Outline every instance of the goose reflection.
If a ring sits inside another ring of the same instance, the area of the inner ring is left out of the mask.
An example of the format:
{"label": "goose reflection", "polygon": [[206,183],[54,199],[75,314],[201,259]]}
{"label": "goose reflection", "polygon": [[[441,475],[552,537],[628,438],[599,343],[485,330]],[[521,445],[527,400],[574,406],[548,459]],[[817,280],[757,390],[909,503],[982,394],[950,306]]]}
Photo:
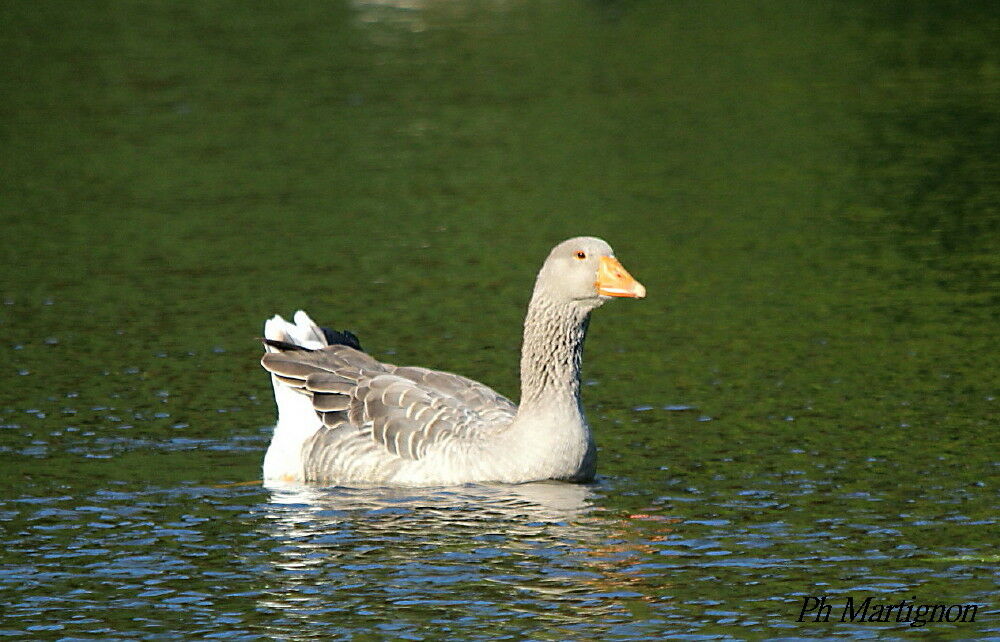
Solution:
{"label": "goose reflection", "polygon": [[568,539],[598,538],[598,530],[580,523],[593,507],[594,490],[586,486],[555,482],[540,482],[513,486],[475,485],[439,488],[323,488],[304,485],[268,484],[271,501],[261,506],[260,531],[273,542],[266,577],[271,590],[259,606],[290,614],[329,602],[331,591],[346,604],[369,608],[373,604],[385,604],[405,596],[409,599],[456,600],[457,587],[474,583],[500,602],[506,589],[495,580],[515,573],[526,558],[557,555],[566,548]]}
{"label": "goose reflection", "polygon": [[[617,616],[628,602],[653,600],[664,579],[642,567],[656,551],[649,550],[649,536],[669,526],[621,517],[601,508],[602,496],[613,489],[556,482],[539,482],[519,485],[476,485],[442,488],[327,488],[289,484],[269,485],[270,501],[259,507],[258,531],[270,544],[263,576],[269,588],[259,607],[265,611],[278,612],[301,625],[316,624],[315,614],[335,609],[346,632],[354,625],[370,627],[373,617],[391,625],[403,611],[413,616],[441,608],[489,623],[518,611],[560,627]],[[641,533],[643,543],[633,541]]]}
{"label": "goose reflection", "polygon": [[563,524],[585,517],[593,508],[594,490],[589,486],[559,482],[539,482],[516,485],[492,485],[480,484],[457,487],[425,488],[386,487],[364,488],[324,488],[299,484],[269,483],[266,488],[271,494],[271,501],[266,513],[275,523],[292,529],[308,524],[311,533],[315,533],[318,526],[381,529],[391,522],[397,525],[401,522],[417,527],[424,525],[469,527],[479,524],[493,528],[498,521],[514,524]]}
{"label": "goose reflection", "polygon": [[398,31],[423,32],[434,26],[446,25],[478,18],[480,22],[488,22],[495,13],[506,11],[511,4],[510,0],[492,0],[487,3],[472,3],[462,0],[351,0],[349,5],[353,11],[356,23],[360,26],[376,25]]}
{"label": "goose reflection", "polygon": [[556,482],[541,482],[518,485],[475,485],[435,488],[324,488],[290,484],[268,484],[272,500],[264,509],[268,534],[284,542],[281,559],[274,561],[277,569],[292,571],[328,564],[332,558],[349,561],[360,555],[366,562],[376,556],[389,566],[413,563],[414,559],[447,558],[454,560],[473,560],[485,550],[500,550],[510,545],[547,547],[558,546],[568,538],[597,540],[599,531],[585,518],[593,508],[593,490],[587,486]]}

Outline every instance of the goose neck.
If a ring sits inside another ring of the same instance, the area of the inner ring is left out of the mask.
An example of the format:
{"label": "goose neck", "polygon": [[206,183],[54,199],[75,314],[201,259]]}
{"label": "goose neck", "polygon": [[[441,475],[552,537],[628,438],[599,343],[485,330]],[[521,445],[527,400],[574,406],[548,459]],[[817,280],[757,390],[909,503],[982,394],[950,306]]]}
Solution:
{"label": "goose neck", "polygon": [[521,393],[520,414],[531,414],[539,412],[567,411],[582,414],[580,402],[580,374],[583,346],[589,320],[589,310],[573,303],[556,303],[537,291],[529,306],[525,321],[521,360]]}

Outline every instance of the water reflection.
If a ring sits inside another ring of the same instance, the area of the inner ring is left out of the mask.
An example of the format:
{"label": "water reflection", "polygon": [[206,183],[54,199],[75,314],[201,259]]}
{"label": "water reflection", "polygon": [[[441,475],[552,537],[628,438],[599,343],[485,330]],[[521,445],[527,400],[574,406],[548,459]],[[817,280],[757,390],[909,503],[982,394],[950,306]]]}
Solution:
{"label": "water reflection", "polygon": [[271,502],[263,507],[269,534],[301,544],[302,550],[288,549],[284,552],[296,565],[300,556],[319,543],[345,538],[384,543],[388,554],[405,555],[408,547],[405,541],[397,542],[396,537],[404,533],[424,534],[428,532],[440,532],[437,544],[455,544],[466,541],[489,540],[489,534],[560,537],[570,535],[579,538],[587,531],[580,522],[593,507],[593,491],[587,486],[550,482],[511,486],[476,485],[431,489],[385,488],[322,488],[291,484],[270,486]]}
{"label": "water reflection", "polygon": [[270,516],[281,521],[326,521],[336,524],[342,522],[338,517],[357,517],[353,512],[360,511],[362,515],[405,514],[415,519],[447,519],[473,512],[481,519],[484,515],[512,520],[527,519],[531,522],[564,522],[582,517],[593,508],[594,491],[588,486],[555,482],[540,482],[517,485],[475,485],[441,488],[344,488],[340,487],[326,488],[297,484],[269,483],[267,488],[271,493],[271,502],[276,511]]}
{"label": "water reflection", "polygon": [[509,0],[491,0],[487,2],[470,2],[466,0],[352,0],[351,5],[355,12],[356,20],[362,24],[376,24],[412,32],[421,32],[428,29],[432,20],[439,19],[451,21],[460,19],[479,9],[501,10],[508,4]]}
{"label": "water reflection", "polygon": [[[647,593],[649,574],[638,569],[651,551],[649,545],[635,542],[635,523],[606,514],[598,509],[599,488],[553,482],[508,486],[481,485],[432,489],[346,489],[284,485],[270,488],[271,501],[262,507],[261,531],[278,542],[268,575],[272,589],[259,606],[309,621],[315,608],[355,604],[371,617],[382,618],[387,625],[418,605],[457,610],[486,624],[501,618],[529,616],[567,627],[626,617],[628,601],[652,602],[655,598]],[[348,624],[357,615],[344,606]]]}

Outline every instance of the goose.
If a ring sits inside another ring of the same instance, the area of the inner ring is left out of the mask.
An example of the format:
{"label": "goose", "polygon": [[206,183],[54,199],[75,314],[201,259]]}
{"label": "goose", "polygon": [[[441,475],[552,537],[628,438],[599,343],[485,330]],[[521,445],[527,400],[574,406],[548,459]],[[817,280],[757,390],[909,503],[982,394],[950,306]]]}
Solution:
{"label": "goose", "polygon": [[521,397],[518,405],[483,384],[452,373],[380,362],[363,350],[355,334],[322,329],[301,309],[288,322],[278,314],[265,322],[263,367],[270,373],[279,417],[262,466],[265,482],[318,482],[342,486],[443,486],[493,482],[514,484],[546,480],[589,482],[596,473],[596,447],[579,397],[582,350],[591,312],[613,297],[644,298],[647,290],[617,261],[610,245],[597,237],[575,237],[554,246],[537,276],[525,319],[520,365]]}

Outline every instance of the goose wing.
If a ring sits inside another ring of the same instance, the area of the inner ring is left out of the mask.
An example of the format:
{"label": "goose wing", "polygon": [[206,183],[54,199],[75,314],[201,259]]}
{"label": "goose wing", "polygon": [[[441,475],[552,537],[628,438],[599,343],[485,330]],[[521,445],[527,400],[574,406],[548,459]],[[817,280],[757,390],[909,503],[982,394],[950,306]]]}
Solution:
{"label": "goose wing", "polygon": [[312,437],[307,449],[313,454],[340,448],[368,451],[379,449],[405,459],[416,460],[437,448],[447,448],[449,443],[491,434],[507,426],[516,415],[516,405],[483,384],[454,374],[415,367],[400,367],[379,362],[365,353],[346,345],[332,345],[319,350],[294,350],[266,353],[261,364],[283,383],[308,396],[324,427]]}

